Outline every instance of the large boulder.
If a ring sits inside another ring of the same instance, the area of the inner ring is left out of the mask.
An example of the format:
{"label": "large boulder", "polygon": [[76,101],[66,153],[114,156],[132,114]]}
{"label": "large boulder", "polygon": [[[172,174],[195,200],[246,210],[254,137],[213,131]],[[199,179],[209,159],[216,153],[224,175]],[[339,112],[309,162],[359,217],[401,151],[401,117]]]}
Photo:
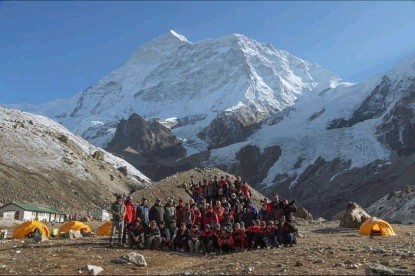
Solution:
{"label": "large boulder", "polygon": [[313,217],[311,213],[303,207],[298,207],[296,212],[293,213],[294,217],[301,218],[307,220],[313,220]]}
{"label": "large boulder", "polygon": [[354,202],[349,202],[343,217],[340,222],[340,227],[349,228],[354,228],[359,229],[361,224],[366,220],[366,219],[371,217],[367,212],[356,203]]}

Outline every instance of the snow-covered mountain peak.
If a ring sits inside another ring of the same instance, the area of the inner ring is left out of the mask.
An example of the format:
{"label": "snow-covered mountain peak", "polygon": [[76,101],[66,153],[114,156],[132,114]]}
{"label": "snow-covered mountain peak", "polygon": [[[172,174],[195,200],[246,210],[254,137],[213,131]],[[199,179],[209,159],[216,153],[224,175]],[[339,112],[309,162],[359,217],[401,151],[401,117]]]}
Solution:
{"label": "snow-covered mountain peak", "polygon": [[131,57],[128,62],[129,65],[133,64],[142,63],[153,63],[158,61],[164,56],[169,54],[175,51],[180,47],[184,45],[193,44],[184,37],[184,36],[179,34],[172,30],[169,31],[169,32],[151,41],[146,43],[138,48],[134,54]]}
{"label": "snow-covered mountain peak", "polygon": [[191,42],[189,41],[188,41],[186,37],[180,34],[179,34],[173,30],[170,30],[169,33],[173,36],[184,42]]}
{"label": "snow-covered mountain peak", "polygon": [[414,78],[415,76],[415,53],[412,54],[404,58],[390,71],[386,74],[392,79],[397,79]]}

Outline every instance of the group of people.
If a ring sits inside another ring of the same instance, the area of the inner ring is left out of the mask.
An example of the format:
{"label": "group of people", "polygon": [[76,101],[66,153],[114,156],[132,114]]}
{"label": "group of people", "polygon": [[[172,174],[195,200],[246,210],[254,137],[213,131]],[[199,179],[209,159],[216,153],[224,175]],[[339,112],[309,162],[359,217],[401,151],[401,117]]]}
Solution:
{"label": "group of people", "polygon": [[195,182],[191,181],[191,186],[186,189],[190,197],[189,203],[180,198],[177,203],[173,198],[168,198],[165,204],[158,198],[150,208],[147,198],[142,198],[140,204],[135,207],[131,195],[124,198],[118,195],[111,207],[111,212],[113,217],[110,241],[110,246],[113,246],[115,229],[118,231],[118,241],[121,246],[144,249],[186,251],[194,254],[203,253],[216,253],[242,251],[253,249],[286,246],[291,246],[296,243],[297,230],[292,223],[293,217],[292,213],[296,211],[295,200],[289,203],[287,199],[279,200],[277,193],[271,201],[266,198],[260,201],[262,207],[258,210],[253,204],[251,190],[247,183],[238,178],[233,181],[228,176]]}

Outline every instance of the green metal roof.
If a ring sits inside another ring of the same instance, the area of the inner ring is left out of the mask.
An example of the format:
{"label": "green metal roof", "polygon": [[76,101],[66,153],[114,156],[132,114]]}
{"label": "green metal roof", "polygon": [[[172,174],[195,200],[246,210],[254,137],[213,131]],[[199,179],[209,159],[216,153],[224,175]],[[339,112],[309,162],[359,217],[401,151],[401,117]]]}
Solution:
{"label": "green metal roof", "polygon": [[10,203],[3,206],[4,208],[4,206],[12,204],[17,206],[25,210],[29,211],[46,213],[59,214],[64,214],[64,213],[56,209],[48,207],[38,206],[30,204],[17,202],[13,202],[15,203]]}

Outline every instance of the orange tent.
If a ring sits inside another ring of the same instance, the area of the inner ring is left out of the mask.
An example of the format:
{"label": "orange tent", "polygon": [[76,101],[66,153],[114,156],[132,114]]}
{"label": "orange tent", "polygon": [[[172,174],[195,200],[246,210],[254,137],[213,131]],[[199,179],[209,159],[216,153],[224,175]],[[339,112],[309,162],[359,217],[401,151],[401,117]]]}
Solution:
{"label": "orange tent", "polygon": [[101,225],[97,231],[97,235],[100,236],[110,236],[111,233],[112,223],[113,222],[109,221]]}
{"label": "orange tent", "polygon": [[85,229],[86,232],[91,232],[91,230],[90,226],[78,221],[69,221],[61,226],[58,231],[59,233],[59,235],[64,232],[68,232],[71,230],[80,231],[81,229]]}
{"label": "orange tent", "polygon": [[22,239],[26,237],[31,233],[32,233],[37,229],[39,230],[42,235],[46,237],[50,237],[50,231],[48,227],[44,224],[40,222],[35,220],[36,221],[28,221],[23,223],[16,227],[11,238],[12,239]]}
{"label": "orange tent", "polygon": [[392,236],[396,235],[393,229],[389,223],[383,220],[379,219],[375,217],[371,217],[371,218],[366,219],[362,224],[359,229],[359,233],[362,235],[368,235],[387,236]]}

